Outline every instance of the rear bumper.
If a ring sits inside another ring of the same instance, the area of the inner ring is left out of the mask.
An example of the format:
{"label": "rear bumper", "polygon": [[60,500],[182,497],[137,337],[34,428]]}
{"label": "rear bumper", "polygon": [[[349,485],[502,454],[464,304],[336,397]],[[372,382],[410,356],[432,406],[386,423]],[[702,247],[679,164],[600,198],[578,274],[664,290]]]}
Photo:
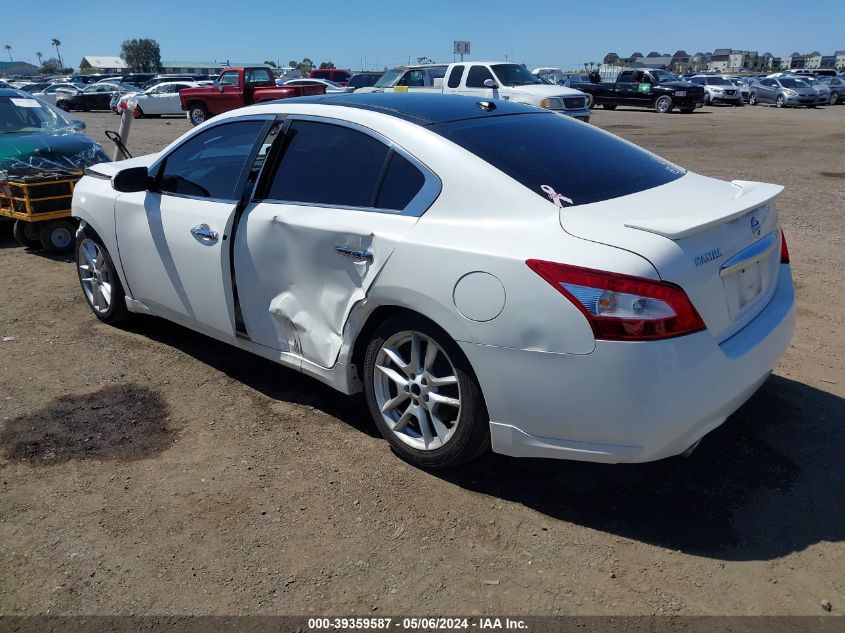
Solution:
{"label": "rear bumper", "polygon": [[633,343],[598,341],[594,353],[582,355],[558,354],[462,343],[462,347],[479,378],[489,412],[493,451],[519,457],[543,457],[614,463],[652,461],[681,453],[712,430],[720,425],[760,388],[789,345],[795,325],[794,294],[790,266],[780,265],[777,291],[765,309],[741,331],[719,345],[707,331],[660,342]]}

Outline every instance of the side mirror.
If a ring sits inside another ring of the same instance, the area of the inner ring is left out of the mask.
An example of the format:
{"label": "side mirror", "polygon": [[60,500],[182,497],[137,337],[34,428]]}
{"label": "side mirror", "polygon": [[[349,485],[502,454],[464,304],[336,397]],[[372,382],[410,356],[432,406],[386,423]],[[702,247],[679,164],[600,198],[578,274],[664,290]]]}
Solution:
{"label": "side mirror", "polygon": [[116,191],[130,193],[144,191],[147,189],[148,177],[148,168],[143,166],[128,168],[120,171],[112,177],[112,186]]}
{"label": "side mirror", "polygon": [[82,133],[86,129],[87,125],[84,121],[78,120],[71,120],[70,123],[71,123],[70,127],[73,132],[78,133]]}
{"label": "side mirror", "polygon": [[497,83],[492,79],[489,78],[484,80],[483,85],[486,87],[491,89],[495,89],[499,87]]}

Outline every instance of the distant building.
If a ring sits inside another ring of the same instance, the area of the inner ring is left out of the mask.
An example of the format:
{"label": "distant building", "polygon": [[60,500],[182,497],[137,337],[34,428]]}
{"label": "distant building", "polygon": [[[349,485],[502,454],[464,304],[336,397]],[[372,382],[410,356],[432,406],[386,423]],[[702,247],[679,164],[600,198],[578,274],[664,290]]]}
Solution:
{"label": "distant building", "polygon": [[118,56],[84,56],[79,65],[79,70],[100,73],[121,73],[128,70],[128,66],[124,60]]}
{"label": "distant building", "polygon": [[161,67],[161,72],[169,74],[198,74],[219,75],[223,68],[230,67],[264,66],[264,63],[229,62],[228,60],[224,62],[220,62],[216,61],[163,61]]}
{"label": "distant building", "polygon": [[805,56],[804,57],[804,68],[813,69],[820,68],[822,61],[822,56],[819,52],[815,51]]}
{"label": "distant building", "polygon": [[845,71],[845,50],[840,50],[834,52],[835,60],[834,67],[841,70]]}
{"label": "distant building", "polygon": [[38,74],[39,70],[38,66],[26,62],[18,61],[0,61],[0,76],[29,76]]}
{"label": "distant building", "polygon": [[609,52],[603,59],[603,64],[608,65],[615,65],[619,64],[620,60],[619,56],[614,52]]}

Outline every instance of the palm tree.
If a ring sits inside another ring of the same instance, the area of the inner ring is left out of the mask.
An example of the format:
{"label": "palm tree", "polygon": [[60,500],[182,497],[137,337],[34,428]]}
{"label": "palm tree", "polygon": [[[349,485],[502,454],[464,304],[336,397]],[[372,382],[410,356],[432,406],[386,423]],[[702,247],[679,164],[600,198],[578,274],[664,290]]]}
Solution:
{"label": "palm tree", "polygon": [[10,45],[6,44],[4,48],[6,49],[9,56],[10,61],[13,61],[11,53],[12,48]]}
{"label": "palm tree", "polygon": [[43,55],[41,52],[37,52],[36,55],[39,61],[39,66],[43,67]]}
{"label": "palm tree", "polygon": [[59,46],[61,45],[61,41],[57,38],[53,38],[52,41],[52,46],[56,48],[58,59],[59,57],[59,64],[62,68],[63,70],[64,66],[62,59],[61,54],[59,50]]}

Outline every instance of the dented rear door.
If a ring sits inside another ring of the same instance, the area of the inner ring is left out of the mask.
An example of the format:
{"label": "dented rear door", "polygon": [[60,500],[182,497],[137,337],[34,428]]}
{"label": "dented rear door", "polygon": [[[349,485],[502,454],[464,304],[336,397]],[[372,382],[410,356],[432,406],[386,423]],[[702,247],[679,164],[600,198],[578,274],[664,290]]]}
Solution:
{"label": "dented rear door", "polygon": [[294,354],[323,367],[332,367],[338,357],[344,325],[354,305],[362,300],[394,250],[439,193],[439,180],[414,158],[378,134],[350,123],[314,117],[293,118],[283,137],[279,156],[272,156],[257,189],[257,198],[243,212],[234,241],[234,259],[239,309],[245,334],[254,342],[287,353]]}

